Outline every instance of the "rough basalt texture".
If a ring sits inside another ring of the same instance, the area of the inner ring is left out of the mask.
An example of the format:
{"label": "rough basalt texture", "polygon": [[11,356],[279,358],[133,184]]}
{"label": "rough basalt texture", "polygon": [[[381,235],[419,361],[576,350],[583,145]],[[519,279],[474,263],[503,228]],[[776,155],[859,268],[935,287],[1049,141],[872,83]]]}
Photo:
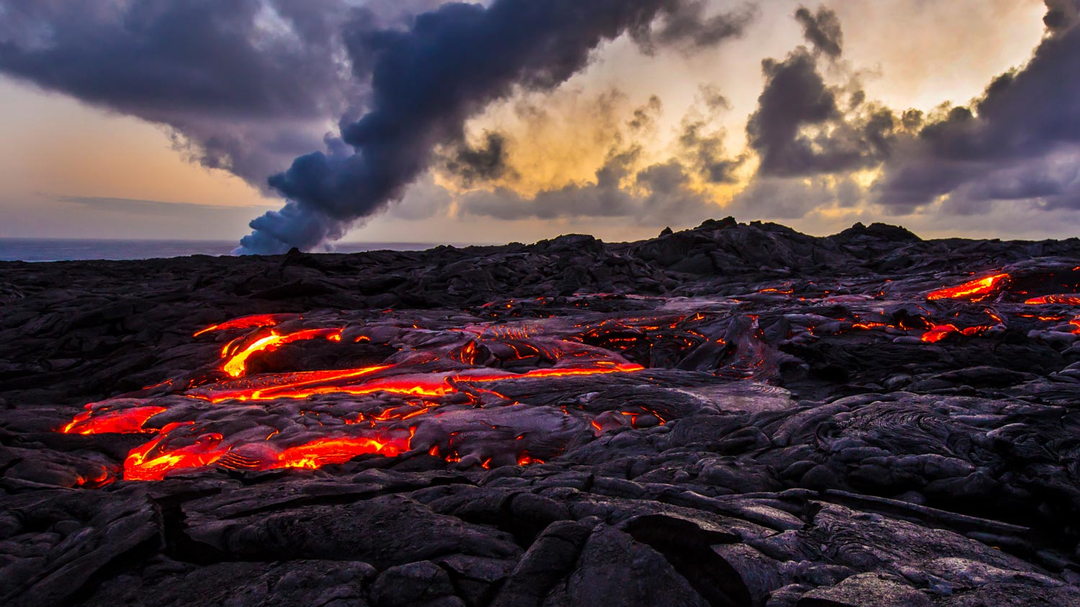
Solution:
{"label": "rough basalt texture", "polygon": [[[829,238],[813,238],[773,224],[737,224],[730,219],[636,243],[606,244],[587,236],[568,236],[531,245],[336,255],[0,264],[0,605],[75,605],[520,606],[621,605],[890,607],[1080,605],[1080,305],[1024,303],[1035,296],[1080,292],[1080,242],[923,241],[899,227],[859,225]],[[373,453],[311,469],[257,469],[245,459],[171,471],[157,481],[125,481],[127,455],[176,423],[214,430],[238,452],[256,426],[283,430],[263,450],[273,455],[293,441],[343,432],[346,422],[415,405],[417,397],[393,393],[323,393],[281,401],[205,400],[221,380],[219,350],[241,333],[192,337],[201,328],[244,315],[301,314],[305,323],[363,331],[367,341],[347,351],[326,340],[284,347],[249,363],[251,376],[389,362],[430,371],[467,341],[482,349],[474,364],[515,376],[478,385],[454,378],[452,394],[424,400],[432,411],[386,422],[394,432],[412,428],[410,448],[392,457]],[[558,342],[643,368],[626,373],[530,378],[527,372],[563,363],[520,353],[520,343]],[[118,408],[160,406],[141,434],[60,432],[87,403],[102,401]],[[1010,278],[979,296],[927,299],[931,291],[997,273]]]}

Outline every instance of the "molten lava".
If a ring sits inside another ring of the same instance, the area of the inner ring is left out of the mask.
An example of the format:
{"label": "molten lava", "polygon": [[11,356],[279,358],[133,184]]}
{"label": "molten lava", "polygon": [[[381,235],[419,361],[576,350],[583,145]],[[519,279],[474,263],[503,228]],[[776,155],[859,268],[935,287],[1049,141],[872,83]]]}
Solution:
{"label": "molten lava", "polygon": [[921,337],[922,341],[930,343],[935,343],[940,341],[953,334],[961,334],[967,336],[971,336],[980,335],[990,328],[986,326],[976,326],[960,329],[952,324],[947,324],[943,325],[934,325],[925,333]]}
{"label": "molten lava", "polygon": [[[779,323],[775,312],[733,315],[714,302],[699,312],[677,305],[623,315],[591,308],[576,324],[547,314],[527,322],[480,321],[475,315],[461,323],[451,314],[404,320],[381,314],[330,312],[249,315],[201,329],[195,335],[232,331],[202,367],[126,395],[90,404],[57,430],[67,434],[145,434],[148,441],[129,451],[121,469],[123,480],[161,480],[172,474],[215,468],[239,471],[318,468],[347,462],[360,455],[392,457],[428,454],[463,467],[537,464],[561,454],[576,441],[626,428],[644,429],[663,424],[681,414],[657,405],[599,398],[609,387],[660,385],[665,381],[661,371],[613,379],[568,383],[577,392],[569,396],[543,383],[614,374],[635,374],[647,368],[691,370],[716,380],[761,381],[779,368],[776,340],[823,339],[898,339],[895,343],[961,341],[960,337],[1007,334],[1011,315],[1019,316],[1016,329],[1027,330],[1035,322],[1071,322],[1043,332],[1058,340],[1062,330],[1080,334],[1080,317],[1054,309],[1052,314],[1016,314],[1015,296],[1024,295],[1028,305],[1080,305],[1080,293],[1033,295],[1079,288],[1071,282],[1036,280],[1025,274],[1000,273],[928,293],[927,300],[964,300],[953,306],[923,306],[841,294],[817,299],[823,306],[811,314],[790,314]],[[116,472],[87,468],[78,472],[80,486],[98,486],[116,479]],[[294,356],[269,357],[269,353],[310,340],[327,340]],[[788,284],[765,289],[771,306],[795,290]],[[969,306],[1008,289],[1010,296],[991,308]],[[502,310],[520,311],[523,302],[483,306],[486,315]],[[962,327],[973,317],[987,323],[986,314],[997,324]],[[570,305],[589,308],[589,300],[575,300]],[[869,337],[853,336],[855,330],[873,332]]]}
{"label": "molten lava", "polygon": [[61,432],[67,434],[79,434],[88,435],[93,434],[116,433],[126,434],[148,432],[143,427],[150,418],[168,409],[157,406],[141,406],[123,409],[113,409],[105,407],[95,410],[92,404],[86,406],[86,410],[76,416],[72,421],[61,428]]}
{"label": "molten lava", "polygon": [[320,439],[285,449],[277,455],[277,460],[270,468],[299,468],[316,469],[329,464],[339,464],[344,463],[359,455],[376,453],[384,456],[393,457],[410,450],[410,437],[380,439],[361,437],[340,437]]}
{"label": "molten lava", "polygon": [[229,450],[221,445],[223,438],[221,434],[213,433],[199,434],[192,444],[172,449],[166,449],[161,446],[162,441],[174,430],[193,426],[193,422],[166,425],[161,431],[162,436],[132,450],[124,462],[124,480],[161,480],[170,472],[177,469],[191,469],[204,467],[212,464],[221,458]]}
{"label": "molten lava", "polygon": [[1029,299],[1024,302],[1027,305],[1041,305],[1056,304],[1074,306],[1080,306],[1080,294],[1057,294],[1053,295],[1047,295]]}
{"label": "molten lava", "polygon": [[207,333],[218,331],[225,331],[241,329],[247,329],[274,326],[286,321],[298,318],[298,315],[290,314],[262,314],[258,315],[252,315],[236,318],[220,324],[212,325],[194,333],[193,336],[197,337]]}
{"label": "molten lava", "polygon": [[[214,467],[236,470],[264,470],[284,468],[314,468],[346,462],[359,455],[370,454],[392,457],[414,450],[412,439],[419,421],[440,415],[439,409],[448,402],[477,407],[512,407],[519,403],[494,390],[478,387],[483,384],[507,381],[535,381],[641,371],[645,368],[605,349],[575,341],[541,336],[544,327],[534,324],[478,326],[463,331],[470,335],[464,343],[452,332],[453,348],[416,350],[379,363],[354,368],[263,373],[252,373],[253,358],[300,341],[327,339],[337,349],[359,348],[358,355],[371,356],[367,337],[342,339],[344,328],[303,328],[291,331],[265,328],[300,318],[296,315],[260,315],[243,317],[204,329],[197,334],[247,328],[250,333],[232,339],[220,349],[220,370],[229,376],[222,380],[218,371],[197,373],[194,379],[182,381],[167,380],[130,396],[91,404],[60,429],[63,433],[96,434],[106,433],[157,434],[150,441],[131,450],[123,464],[124,480],[163,480],[168,474]],[[292,402],[327,397],[347,397],[346,404],[371,403],[358,413],[335,415],[332,404],[310,411],[308,404],[298,411],[302,426],[324,427],[332,435],[313,438],[306,432],[288,432],[263,425],[248,433],[247,426],[215,422],[213,414],[197,418],[209,421],[170,423],[159,429],[147,426],[147,421],[186,399],[217,407],[263,407],[270,411]],[[460,461],[458,438],[433,444],[430,431],[419,449],[442,456],[448,462]],[[623,425],[638,426],[639,415],[646,414],[650,424],[663,423],[661,416],[637,406]],[[519,449],[511,462],[542,462],[542,458]],[[491,466],[493,458],[473,458],[474,465]],[[413,329],[427,337],[435,334],[413,324]]]}
{"label": "molten lava", "polygon": [[1007,283],[1010,277],[1008,273],[1001,273],[974,280],[955,287],[943,288],[932,292],[927,295],[927,300],[952,299],[968,299],[972,301],[980,301],[988,297],[1001,288]]}
{"label": "molten lava", "polygon": [[323,338],[333,341],[340,341],[341,330],[337,329],[308,329],[286,334],[279,334],[272,330],[269,335],[256,340],[229,357],[222,369],[232,377],[241,377],[246,371],[246,362],[254,354],[265,351],[272,351],[286,344],[299,341]]}

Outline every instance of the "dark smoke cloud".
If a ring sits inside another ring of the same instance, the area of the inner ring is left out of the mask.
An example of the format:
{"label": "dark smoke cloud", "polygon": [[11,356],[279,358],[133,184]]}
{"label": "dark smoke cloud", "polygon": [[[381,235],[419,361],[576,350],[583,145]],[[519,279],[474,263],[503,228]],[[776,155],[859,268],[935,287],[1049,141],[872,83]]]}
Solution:
{"label": "dark smoke cloud", "polygon": [[1044,17],[1044,22],[1050,31],[1058,31],[1066,29],[1076,24],[1080,19],[1080,3],[1076,0],[1044,0],[1047,7],[1047,13]]}
{"label": "dark smoke cloud", "polygon": [[[356,151],[350,155],[316,152],[296,159],[288,171],[271,176],[269,184],[290,200],[283,212],[266,214],[252,223],[253,233],[242,239],[240,252],[278,253],[292,246],[309,248],[339,236],[357,219],[375,213],[402,196],[405,187],[431,165],[435,147],[461,141],[465,121],[492,102],[508,95],[517,87],[534,90],[551,90],[587,65],[593,48],[628,31],[646,39],[655,18],[682,14],[686,4],[677,0],[544,0],[496,0],[487,7],[465,4],[449,4],[417,16],[409,30],[375,30],[350,33],[348,46],[355,61],[359,54],[367,58],[371,76],[371,107],[359,120],[341,126],[341,139]],[[664,40],[669,43],[682,38],[673,33]],[[292,230],[294,222],[304,230]]]}
{"label": "dark smoke cloud", "polygon": [[67,94],[89,104],[168,126],[176,145],[205,166],[227,169],[252,182],[264,186],[265,176],[302,151],[320,143],[328,116],[340,115],[357,93],[351,77],[334,58],[340,54],[339,29],[349,10],[341,0],[313,0],[303,4],[279,0],[163,0],[154,2],[35,0],[0,0],[0,72],[51,91]]}
{"label": "dark smoke cloud", "polygon": [[471,146],[466,142],[461,142],[455,146],[444,162],[444,168],[450,173],[458,177],[464,187],[470,187],[478,183],[494,181],[515,173],[507,163],[506,136],[496,132],[486,132],[483,143],[478,147]]}
{"label": "dark smoke cloud", "polygon": [[841,25],[836,13],[824,6],[820,6],[815,14],[808,9],[800,6],[795,13],[795,18],[802,25],[804,36],[808,42],[812,44],[816,50],[833,58],[838,58],[842,53],[843,38]]}
{"label": "dark smoke cloud", "polygon": [[654,50],[656,44],[675,47],[687,53],[715,46],[730,38],[740,36],[746,27],[757,15],[758,10],[756,5],[748,4],[738,11],[707,16],[707,0],[687,0],[667,10],[661,26],[654,31],[636,30],[635,39],[648,51]]}

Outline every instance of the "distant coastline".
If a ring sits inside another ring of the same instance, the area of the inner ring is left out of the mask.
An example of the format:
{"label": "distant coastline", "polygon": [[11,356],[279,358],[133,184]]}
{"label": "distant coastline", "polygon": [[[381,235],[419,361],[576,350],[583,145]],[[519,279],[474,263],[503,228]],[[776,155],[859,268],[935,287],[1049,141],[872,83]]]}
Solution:
{"label": "distant coastline", "polygon": [[[143,240],[87,239],[11,238],[0,238],[0,261],[50,262],[56,261],[109,260],[130,260],[179,257],[194,255],[228,256],[239,244],[235,241],[207,240]],[[349,243],[336,243],[333,253],[349,253],[376,250],[422,250],[438,246],[438,243],[401,243],[389,242]]]}

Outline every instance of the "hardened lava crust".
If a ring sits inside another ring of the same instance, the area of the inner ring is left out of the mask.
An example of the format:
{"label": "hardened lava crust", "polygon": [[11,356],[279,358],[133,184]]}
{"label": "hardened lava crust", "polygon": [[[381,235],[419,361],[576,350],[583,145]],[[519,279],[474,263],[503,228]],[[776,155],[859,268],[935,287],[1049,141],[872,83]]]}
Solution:
{"label": "hardened lava crust", "polygon": [[499,607],[593,606],[942,607],[1080,605],[1080,241],[923,240],[901,228],[875,223],[819,239],[770,223],[739,224],[728,218],[642,242],[609,244],[578,234],[527,245],[242,258],[195,257],[123,262],[0,263],[0,605]]}

